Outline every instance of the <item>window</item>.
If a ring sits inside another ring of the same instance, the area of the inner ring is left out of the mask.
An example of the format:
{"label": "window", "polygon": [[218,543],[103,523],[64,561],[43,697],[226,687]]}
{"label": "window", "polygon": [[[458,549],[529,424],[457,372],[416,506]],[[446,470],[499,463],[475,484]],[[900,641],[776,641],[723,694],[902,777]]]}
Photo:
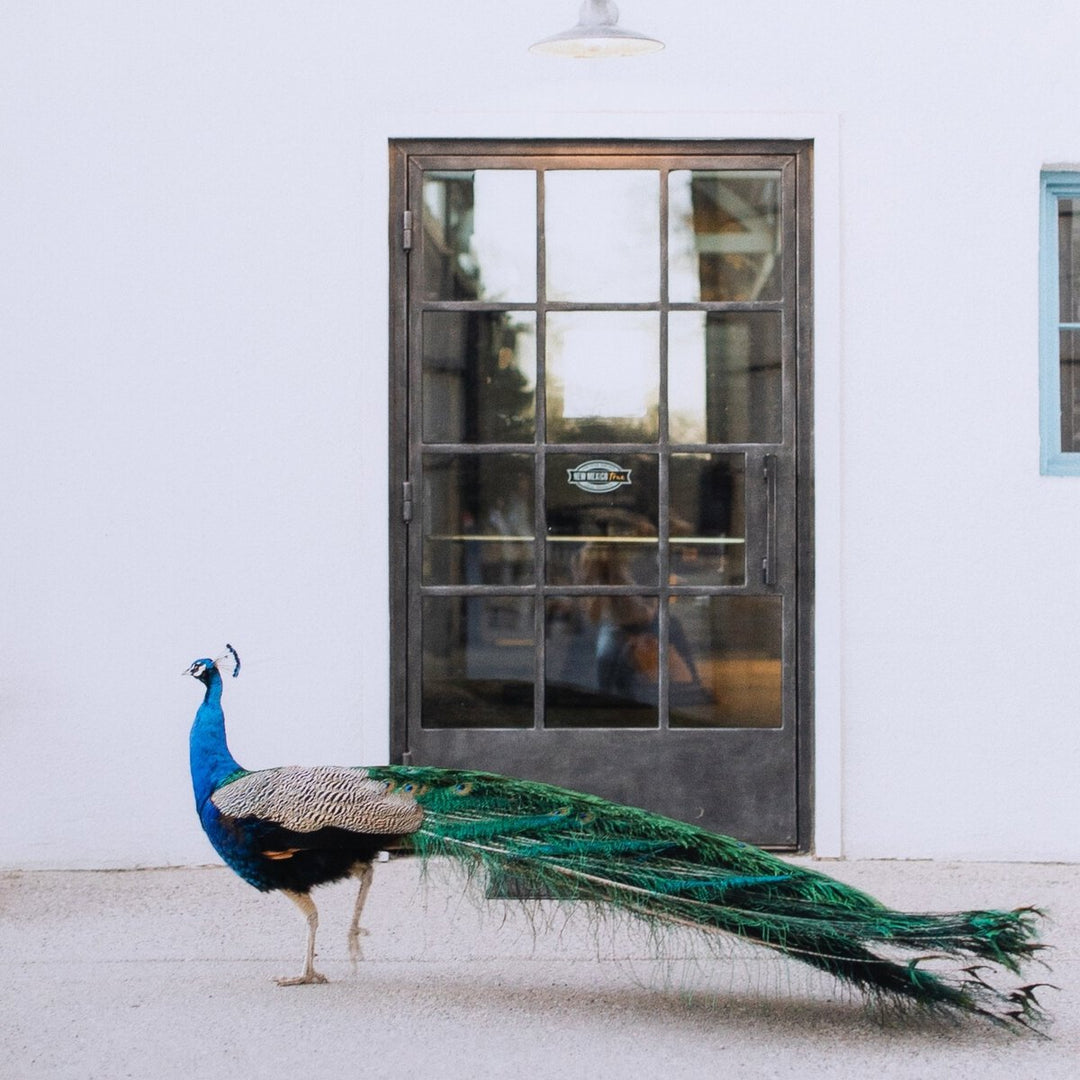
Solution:
{"label": "window", "polygon": [[1044,171],[1042,175],[1040,258],[1040,350],[1041,472],[1050,475],[1080,475],[1080,170],[1072,171]]}

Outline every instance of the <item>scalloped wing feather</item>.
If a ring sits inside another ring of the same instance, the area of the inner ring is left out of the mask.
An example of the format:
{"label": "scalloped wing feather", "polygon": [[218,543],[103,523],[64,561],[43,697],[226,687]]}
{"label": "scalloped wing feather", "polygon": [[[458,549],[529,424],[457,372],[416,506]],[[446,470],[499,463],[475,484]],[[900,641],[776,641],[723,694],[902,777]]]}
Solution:
{"label": "scalloped wing feather", "polygon": [[292,831],[306,833],[329,827],[374,835],[403,835],[413,833],[420,827],[425,813],[409,794],[391,790],[388,783],[370,777],[365,769],[331,766],[291,766],[246,773],[218,788],[210,798],[222,815],[238,818],[253,817],[272,822]]}

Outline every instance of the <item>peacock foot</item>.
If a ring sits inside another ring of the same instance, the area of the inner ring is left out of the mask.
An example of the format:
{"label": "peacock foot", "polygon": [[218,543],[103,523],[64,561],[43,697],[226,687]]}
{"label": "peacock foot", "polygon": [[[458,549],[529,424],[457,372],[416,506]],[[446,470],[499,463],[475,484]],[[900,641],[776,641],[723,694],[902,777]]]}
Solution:
{"label": "peacock foot", "polygon": [[315,971],[310,971],[294,977],[281,977],[274,980],[278,986],[285,987],[290,986],[314,984],[324,984],[328,982],[327,977],[322,974]]}

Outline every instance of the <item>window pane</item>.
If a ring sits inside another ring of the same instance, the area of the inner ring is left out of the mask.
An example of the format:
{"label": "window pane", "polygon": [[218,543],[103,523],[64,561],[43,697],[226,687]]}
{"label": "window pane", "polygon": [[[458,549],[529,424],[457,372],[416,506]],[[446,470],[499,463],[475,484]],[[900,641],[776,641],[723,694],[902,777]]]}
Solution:
{"label": "window pane", "polygon": [[533,171],[479,170],[472,172],[426,172],[424,177],[422,203],[423,250],[422,291],[424,299],[515,301],[533,301],[536,296],[536,175]]}
{"label": "window pane", "polygon": [[533,459],[527,455],[427,455],[423,458],[423,583],[427,585],[527,585],[534,580],[533,555]]}
{"label": "window pane", "polygon": [[782,598],[778,596],[707,596],[673,598],[670,602],[670,695],[669,722],[672,727],[737,727],[778,728],[782,726],[781,692],[782,684]]}
{"label": "window pane", "polygon": [[777,312],[672,312],[669,316],[669,424],[673,443],[773,443],[782,441],[782,380],[781,315]]}
{"label": "window pane", "polygon": [[641,442],[656,439],[658,428],[659,372],[659,318],[653,312],[557,312],[546,316],[547,391],[546,395],[548,440],[555,442]]}
{"label": "window pane", "polygon": [[547,603],[545,705],[545,726],[549,728],[586,727],[654,727],[658,725],[656,663],[656,597],[598,597],[556,598]]}
{"label": "window pane", "polygon": [[669,244],[670,248],[669,293],[674,302],[775,300],[780,296],[781,231],[780,226],[780,171],[674,171],[669,174]]}
{"label": "window pane", "polygon": [[1080,199],[1063,198],[1058,200],[1060,321],[1067,323],[1080,322]]}
{"label": "window pane", "polygon": [[485,727],[522,728],[533,727],[533,690],[534,686],[533,599],[528,597],[438,597],[426,597],[423,602],[423,662],[421,704],[422,726],[429,728]]}
{"label": "window pane", "polygon": [[670,528],[671,544],[670,566],[673,585],[742,585],[745,581],[745,455],[672,454],[670,466]]}
{"label": "window pane", "polygon": [[1060,331],[1061,428],[1061,451],[1066,452],[1080,452],[1080,332],[1074,330]]}
{"label": "window pane", "polygon": [[547,293],[548,300],[588,302],[643,302],[659,300],[659,173],[652,171],[609,170],[545,172],[545,237]]}
{"label": "window pane", "polygon": [[546,494],[547,580],[553,584],[624,586],[638,584],[655,586],[658,581],[658,459],[651,455],[613,456],[612,460],[590,458],[585,455],[549,454],[546,465]]}
{"label": "window pane", "polygon": [[532,442],[534,431],[536,360],[535,317],[530,314],[498,312],[426,312],[423,317],[423,435],[425,442]]}

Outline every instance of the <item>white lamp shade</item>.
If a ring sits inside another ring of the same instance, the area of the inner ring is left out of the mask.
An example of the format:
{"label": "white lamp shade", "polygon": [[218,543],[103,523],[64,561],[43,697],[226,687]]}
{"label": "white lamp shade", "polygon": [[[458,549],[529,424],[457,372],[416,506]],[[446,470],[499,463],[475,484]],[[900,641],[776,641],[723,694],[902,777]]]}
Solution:
{"label": "white lamp shade", "polygon": [[661,41],[618,26],[618,7],[610,0],[584,0],[581,6],[578,23],[569,29],[537,42],[530,47],[530,51],[540,54],[577,58],[626,57],[659,51],[665,47]]}

